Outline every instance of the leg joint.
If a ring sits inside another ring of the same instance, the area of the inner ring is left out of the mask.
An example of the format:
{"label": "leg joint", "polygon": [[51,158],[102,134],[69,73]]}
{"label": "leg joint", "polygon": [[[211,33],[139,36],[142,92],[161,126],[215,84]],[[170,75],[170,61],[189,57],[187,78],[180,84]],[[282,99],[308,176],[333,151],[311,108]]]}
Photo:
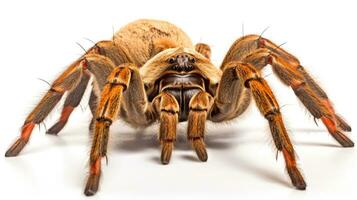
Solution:
{"label": "leg joint", "polygon": [[52,87],[48,90],[51,92],[60,94],[64,94],[66,92],[62,89],[57,87]]}
{"label": "leg joint", "polygon": [[97,123],[98,122],[102,122],[106,124],[108,126],[110,126],[112,124],[112,120],[108,118],[104,117],[100,117],[96,118]]}
{"label": "leg joint", "polygon": [[295,81],[293,82],[292,82],[291,86],[294,91],[295,89],[295,91],[300,89],[304,87],[306,84],[306,82],[304,81]]}
{"label": "leg joint", "polygon": [[[107,84],[115,85],[119,85],[123,86],[124,90],[123,88],[124,92],[127,88],[129,84],[131,77],[131,71],[130,66],[127,66],[127,64],[123,64],[118,67],[114,69],[114,70],[109,76],[107,79]],[[129,63],[128,65],[130,65]]]}
{"label": "leg joint", "polygon": [[160,111],[165,113],[173,115],[178,114],[178,111],[172,109],[168,109],[162,108]]}
{"label": "leg joint", "polygon": [[274,119],[273,118],[277,115],[280,115],[280,110],[278,108],[274,108],[270,110],[266,113],[264,115],[265,118],[270,121]]}
{"label": "leg joint", "polygon": [[261,82],[262,78],[259,76],[256,76],[249,78],[244,81],[244,85],[246,88],[250,88],[250,82],[252,81],[256,81]]}
{"label": "leg joint", "polygon": [[189,104],[190,111],[198,111],[196,112],[204,111],[208,111],[208,110],[211,105],[213,101],[213,99],[211,95],[209,93],[201,91],[202,92],[200,92],[193,96]]}
{"label": "leg joint", "polygon": [[174,114],[178,114],[180,108],[178,103],[174,96],[166,92],[164,92],[161,94],[160,105],[160,111],[163,112],[170,113],[174,115]]}

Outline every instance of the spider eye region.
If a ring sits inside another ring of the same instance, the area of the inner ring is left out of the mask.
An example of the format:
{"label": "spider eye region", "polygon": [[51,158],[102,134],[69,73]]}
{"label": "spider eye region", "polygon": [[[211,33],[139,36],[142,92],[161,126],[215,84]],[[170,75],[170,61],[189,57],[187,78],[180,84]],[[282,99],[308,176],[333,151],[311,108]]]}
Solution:
{"label": "spider eye region", "polygon": [[194,69],[194,64],[196,61],[196,59],[190,55],[188,54],[181,54],[174,56],[168,59],[168,63],[171,64],[171,68],[169,69],[180,72],[183,71],[190,71]]}

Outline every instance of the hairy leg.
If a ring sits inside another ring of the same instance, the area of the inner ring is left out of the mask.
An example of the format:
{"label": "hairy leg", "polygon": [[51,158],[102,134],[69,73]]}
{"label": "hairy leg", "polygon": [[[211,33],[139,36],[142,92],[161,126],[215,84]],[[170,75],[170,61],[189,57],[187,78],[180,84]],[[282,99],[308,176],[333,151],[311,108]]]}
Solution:
{"label": "hairy leg", "polygon": [[49,134],[57,135],[63,128],[66,124],[72,112],[79,104],[87,87],[89,79],[90,79],[90,74],[87,73],[83,73],[82,79],[75,89],[70,92],[66,98],[62,111],[60,118],[57,123],[52,126],[47,132]]}
{"label": "hairy leg", "polygon": [[89,102],[88,103],[92,114],[92,118],[89,126],[89,130],[92,131],[94,127],[93,128],[95,121],[95,114],[97,106],[97,100],[98,98],[95,93],[94,90],[92,90],[90,96]]}
{"label": "hairy leg", "polygon": [[57,104],[60,100],[65,92],[74,89],[80,81],[83,73],[81,68],[86,67],[86,63],[83,61],[78,61],[73,64],[58,78],[54,81],[49,90],[43,97],[38,104],[28,116],[25,121],[21,131],[21,135],[15,142],[7,151],[5,155],[7,157],[17,156],[27,143],[31,135],[33,129],[35,125],[41,123],[47,116]]}
{"label": "hairy leg", "polygon": [[[231,84],[236,84],[237,82],[242,86],[251,91],[253,97],[261,113],[268,121],[273,139],[277,150],[282,152],[284,157],[287,170],[293,185],[298,189],[306,189],[306,184],[300,172],[297,167],[295,153],[282,119],[278,104],[270,88],[266,82],[254,68],[249,64],[244,64],[240,62],[228,62],[224,68],[228,73],[224,72],[221,81],[222,82],[227,80],[225,76],[229,76],[232,72],[235,78],[231,80]],[[215,114],[219,114],[224,116],[223,110],[218,110],[220,113],[211,113],[211,117],[215,117]],[[230,90],[222,90],[221,93],[227,92]],[[231,96],[240,96],[232,93]],[[217,106],[213,106],[213,109],[217,109]],[[231,113],[227,112],[228,116]],[[232,102],[233,105],[236,102]],[[224,117],[220,118],[224,120]],[[238,100],[238,98],[234,100]]]}
{"label": "hairy leg", "polygon": [[101,158],[106,155],[106,149],[108,140],[109,128],[113,121],[115,120],[119,113],[120,105],[120,101],[123,91],[128,87],[130,79],[131,74],[129,68],[116,68],[113,72],[108,78],[108,83],[104,86],[102,91],[101,96],[96,113],[96,119],[94,133],[90,155],[90,170],[88,179],[86,187],[84,192],[87,196],[95,194],[98,189],[101,170]]}
{"label": "hairy leg", "polygon": [[[126,110],[126,106],[129,106],[138,112],[133,113],[133,118],[139,119],[138,123],[143,123],[140,125],[144,126],[149,124],[154,121],[156,116],[153,112],[153,110],[146,98],[144,87],[140,78],[138,68],[131,64],[123,64],[114,69],[108,77],[107,79],[107,83],[103,86],[100,99],[97,106],[95,116],[94,133],[90,156],[90,168],[87,183],[84,192],[85,195],[90,196],[95,194],[98,190],[101,171],[101,158],[106,156],[110,125],[116,120],[118,116],[123,116],[122,110]],[[129,120],[129,122],[135,124],[135,122]],[[139,98],[144,96],[144,99]],[[141,103],[145,105],[143,107]],[[145,123],[143,119],[143,118],[145,118]],[[134,92],[137,94],[132,94]]]}
{"label": "hairy leg", "polygon": [[[66,124],[70,116],[73,111],[79,104],[82,98],[85,91],[90,78],[90,73],[84,73],[81,81],[75,89],[69,93],[64,104],[61,116],[57,123],[52,126],[47,132],[49,134],[57,135],[63,128]],[[101,41],[96,43],[94,47],[89,50],[87,54],[94,54],[104,56],[110,59],[116,66],[122,63],[130,61],[129,60],[124,51],[119,47],[112,41]],[[109,74],[112,69],[108,70],[107,71],[108,67],[98,68],[98,66],[93,68],[95,68],[102,71],[96,72],[101,74],[95,77],[102,77],[106,78]]]}
{"label": "hairy leg", "polygon": [[327,107],[328,108],[330,113],[334,113],[334,116],[337,123],[337,126],[343,130],[344,131],[350,132],[351,130],[351,128],[345,120],[335,112],[331,102],[330,101],[327,95],[316,82],[301,65],[296,68],[301,72],[301,73],[304,77],[307,84],[308,84],[312,91],[313,91],[321,98],[323,102]]}
{"label": "hairy leg", "polygon": [[[69,93],[66,99],[59,121],[48,130],[47,133],[56,135],[60,132],[67,122],[72,112],[79,104],[82,98],[90,78],[90,74],[85,72],[81,81],[75,89]],[[125,62],[129,62],[129,58],[128,58],[123,50],[112,41],[101,41],[96,43],[94,47],[89,50],[87,54],[94,54],[103,56],[107,58],[114,63],[115,67]],[[94,71],[97,73],[96,77],[102,77],[106,78],[109,74],[112,68],[108,68],[105,63],[106,67],[92,67],[98,71]],[[97,62],[93,64],[98,64]],[[91,127],[93,120],[90,126]],[[103,85],[103,83],[99,85]]]}
{"label": "hairy leg", "polygon": [[205,146],[204,140],[205,126],[206,122],[207,114],[212,104],[213,98],[209,93],[205,92],[198,92],[190,101],[189,108],[188,125],[188,129],[187,133],[188,135],[188,139],[191,143],[198,157],[202,161],[207,161],[208,158],[207,153]]}
{"label": "hairy leg", "polygon": [[351,147],[355,145],[347,136],[343,134],[341,130],[350,131],[351,127],[338,115],[335,112],[325,92],[320,87],[311,77],[299,63],[297,59],[292,61],[284,59],[284,57],[279,55],[279,51],[275,50],[276,52],[265,49],[259,49],[246,57],[243,62],[251,63],[254,67],[261,68],[269,64],[272,66],[274,72],[283,83],[291,87],[296,95],[313,116],[317,119],[321,119],[327,128],[330,134],[344,147]]}
{"label": "hairy leg", "polygon": [[106,78],[113,69],[115,65],[113,64],[112,59],[116,62],[123,62],[128,59],[124,54],[126,53],[110,41],[103,41],[98,43],[93,47],[83,56],[72,64],[52,83],[51,88],[44,96],[26,119],[22,128],[20,137],[15,142],[7,151],[5,155],[6,157],[17,156],[27,143],[29,141],[32,131],[36,124],[40,124],[44,120],[57,104],[65,93],[79,89],[78,93],[70,93],[66,101],[69,106],[64,106],[61,118],[57,124],[52,128],[50,129],[50,133],[58,132],[61,127],[66,121],[73,110],[71,105],[77,104],[75,103],[81,99],[76,94],[82,93],[82,82],[84,86],[86,81],[80,81],[85,78],[89,74],[93,75],[98,91],[102,88],[106,81]]}
{"label": "hairy leg", "polygon": [[178,120],[179,105],[177,101],[174,96],[169,93],[165,92],[163,92],[153,101],[159,101],[160,121],[160,131],[159,138],[162,146],[161,159],[162,164],[168,164],[170,160],[172,154],[173,148],[173,144],[176,139],[176,131]]}
{"label": "hairy leg", "polygon": [[221,122],[230,120],[235,118],[245,111],[249,105],[251,100],[251,95],[250,90],[248,90],[236,79],[239,79],[236,74],[235,69],[231,67],[232,68],[227,68],[223,70],[221,81],[219,82],[217,90],[214,98],[214,102],[208,114],[208,119],[214,122]]}
{"label": "hairy leg", "polygon": [[195,50],[200,53],[204,56],[209,59],[211,58],[211,50],[209,45],[202,43],[197,43],[195,46]]}

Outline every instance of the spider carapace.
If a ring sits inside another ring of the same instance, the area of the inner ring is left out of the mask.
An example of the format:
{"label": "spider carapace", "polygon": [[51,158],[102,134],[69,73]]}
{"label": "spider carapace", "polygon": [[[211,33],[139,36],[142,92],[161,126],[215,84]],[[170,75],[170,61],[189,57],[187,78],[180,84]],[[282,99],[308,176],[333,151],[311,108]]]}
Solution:
{"label": "spider carapace", "polygon": [[176,136],[176,125],[182,121],[188,121],[187,134],[188,140],[202,162],[208,158],[204,140],[206,120],[217,122],[224,122],[235,118],[244,112],[253,98],[258,108],[269,124],[272,137],[277,150],[282,152],[290,179],[295,188],[302,190],[306,188],[306,184],[297,166],[294,150],[283,122],[278,103],[266,81],[260,74],[261,69],[269,64],[281,82],[292,89],[294,93],[315,119],[321,119],[330,134],[344,147],[351,147],[355,145],[342,131],[351,131],[351,127],[336,113],[326,94],[301,65],[298,59],[269,40],[258,35],[247,35],[236,40],[228,51],[220,67],[216,67],[210,62],[211,51],[209,45],[201,43],[193,45],[189,37],[180,29],[174,25],[164,21],[152,20],[138,20],[125,26],[114,35],[112,40],[101,41],[97,43],[71,65],[52,83],[51,87],[38,104],[25,120],[20,136],[6,153],[6,157],[17,156],[29,140],[33,127],[42,122],[65,94],[66,98],[60,118],[57,123],[48,130],[48,134],[58,134],[65,125],[74,109],[78,106],[91,77],[93,77],[92,91],[89,102],[93,117],[90,128],[94,133],[90,156],[89,175],[84,193],[91,196],[98,191],[101,170],[101,159],[106,156],[109,131],[112,122],[118,119],[123,120],[134,127],[146,127],[156,122],[160,123],[159,138],[161,145],[161,163],[169,164]]}

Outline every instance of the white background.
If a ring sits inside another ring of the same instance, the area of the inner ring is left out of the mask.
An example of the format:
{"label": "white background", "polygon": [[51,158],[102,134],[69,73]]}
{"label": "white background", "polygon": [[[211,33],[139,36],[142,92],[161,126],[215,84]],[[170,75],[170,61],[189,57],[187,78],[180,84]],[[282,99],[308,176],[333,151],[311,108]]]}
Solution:
{"label": "white background", "polygon": [[[2,91],[0,122],[0,199],[85,199],[83,192],[87,171],[87,164],[90,141],[87,127],[91,116],[87,104],[88,96],[84,97],[80,107],[73,114],[71,120],[58,137],[45,135],[44,125],[34,131],[31,141],[18,158],[7,158],[1,157],[18,134],[24,119],[48,87],[40,78],[51,81],[70,63],[83,53],[76,42],[88,49],[92,44],[83,38],[98,41],[111,38],[112,28],[116,29],[137,18],[151,18],[167,20],[177,24],[189,34],[194,42],[205,42],[212,46],[214,64],[219,65],[225,53],[234,40],[242,35],[242,23],[245,34],[252,33],[259,34],[269,26],[264,36],[279,44],[287,42],[283,47],[298,57],[328,93],[336,108],[355,129],[356,125],[356,96],[355,92],[357,31],[356,24],[356,5],[351,1],[238,1],[226,2],[221,0],[214,3],[190,1],[138,1],[134,0],[116,1],[71,1],[71,3],[43,1],[24,1],[14,0],[0,3],[0,86]],[[112,129],[109,151],[109,165],[104,164],[100,192],[92,199],[140,199],[144,197],[151,199],[175,199],[183,197],[213,199],[252,199],[256,198],[295,199],[315,199],[319,197],[326,199],[347,198],[352,199],[356,196],[357,164],[356,148],[342,149],[329,135],[321,123],[317,128],[312,118],[298,101],[290,89],[282,85],[267,67],[265,74],[282,107],[282,113],[299,157],[299,165],[303,172],[308,185],[306,192],[294,190],[285,171],[282,156],[275,160],[275,152],[266,121],[261,117],[254,104],[245,114],[234,121],[220,126],[209,124],[206,139],[209,157],[208,163],[200,163],[185,139],[185,124],[180,127],[178,140],[170,165],[164,166],[159,163],[160,149],[156,140],[157,126],[143,131],[130,129],[118,122]],[[46,121],[47,128],[53,124],[61,109],[60,105]],[[348,134],[356,143],[357,137],[353,132]]]}

